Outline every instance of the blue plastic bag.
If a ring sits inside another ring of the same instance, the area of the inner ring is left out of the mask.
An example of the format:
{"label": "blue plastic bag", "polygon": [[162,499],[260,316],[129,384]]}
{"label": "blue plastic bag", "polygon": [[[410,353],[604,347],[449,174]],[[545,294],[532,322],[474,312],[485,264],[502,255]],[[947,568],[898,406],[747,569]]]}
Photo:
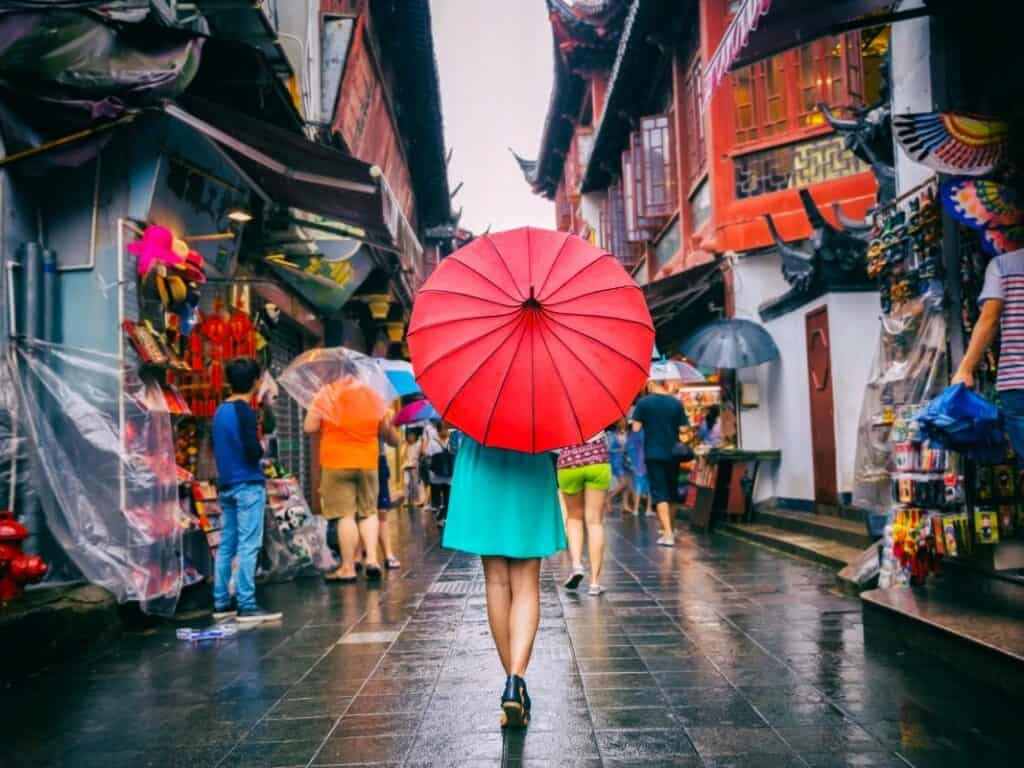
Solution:
{"label": "blue plastic bag", "polygon": [[1006,458],[1006,440],[1001,413],[995,405],[961,383],[948,388],[932,400],[916,417],[923,433],[931,440],[944,448],[963,453],[982,463],[999,463]]}

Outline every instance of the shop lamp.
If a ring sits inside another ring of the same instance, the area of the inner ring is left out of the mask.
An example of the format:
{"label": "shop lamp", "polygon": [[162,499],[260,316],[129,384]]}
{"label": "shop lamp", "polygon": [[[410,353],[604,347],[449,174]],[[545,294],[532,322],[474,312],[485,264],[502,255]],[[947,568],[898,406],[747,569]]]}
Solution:
{"label": "shop lamp", "polygon": [[387,335],[391,342],[398,343],[402,341],[404,334],[404,322],[400,321],[390,321],[385,324]]}
{"label": "shop lamp", "polygon": [[253,217],[249,212],[242,209],[232,209],[227,214],[227,218],[232,221],[237,223],[244,224],[250,222]]}
{"label": "shop lamp", "polygon": [[387,319],[391,303],[391,297],[387,294],[367,294],[364,298],[369,308],[372,319],[379,321]]}

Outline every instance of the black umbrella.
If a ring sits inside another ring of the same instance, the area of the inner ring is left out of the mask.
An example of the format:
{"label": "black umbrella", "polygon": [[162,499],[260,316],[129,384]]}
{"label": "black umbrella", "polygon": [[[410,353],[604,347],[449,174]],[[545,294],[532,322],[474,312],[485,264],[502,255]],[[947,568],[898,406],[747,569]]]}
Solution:
{"label": "black umbrella", "polygon": [[703,366],[726,369],[736,369],[752,367],[778,358],[780,353],[769,333],[762,326],[748,320],[734,318],[714,321],[700,328],[683,343],[680,353]]}

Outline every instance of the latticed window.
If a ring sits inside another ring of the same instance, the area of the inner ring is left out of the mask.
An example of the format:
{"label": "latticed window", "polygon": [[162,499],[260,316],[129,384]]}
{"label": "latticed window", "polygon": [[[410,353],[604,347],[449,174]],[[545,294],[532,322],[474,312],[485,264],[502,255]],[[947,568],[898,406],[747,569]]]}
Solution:
{"label": "latticed window", "polygon": [[852,108],[874,103],[879,98],[885,58],[889,45],[889,27],[882,26],[816,40],[801,47],[745,67],[732,75],[736,143],[742,145],[788,134],[800,135],[801,129],[825,125],[824,116],[816,109],[820,102],[841,113]]}
{"label": "latticed window", "polygon": [[627,242],[641,242],[647,239],[647,233],[640,227],[638,214],[636,194],[637,190],[637,182],[633,168],[633,154],[631,149],[627,149],[621,154],[622,174],[622,188],[625,216],[625,229]]}
{"label": "latticed window", "polygon": [[776,135],[787,129],[786,81],[784,71],[784,57],[776,56],[755,65],[755,79],[758,83],[758,89],[761,95],[761,103],[759,107],[760,123],[764,137]]}
{"label": "latticed window", "polygon": [[602,200],[600,213],[601,221],[601,246],[623,263],[627,263],[631,260],[626,235],[626,215],[621,183],[616,182],[608,187],[605,196]]}
{"label": "latticed window", "polygon": [[671,216],[676,211],[676,186],[674,182],[671,131],[671,120],[669,115],[657,115],[640,118],[640,131],[634,134],[634,171],[638,178],[639,196],[638,212],[641,219],[650,219],[656,229],[657,221]]}
{"label": "latticed window", "polygon": [[838,110],[860,105],[863,98],[863,67],[858,32],[837,37],[825,38],[804,46],[797,50],[797,60],[799,69],[800,121],[801,125],[820,125],[825,122],[817,107],[820,102]]}
{"label": "latticed window", "polygon": [[707,154],[702,92],[702,71],[699,58],[691,67],[684,82],[685,137],[686,159],[686,172],[689,185],[694,184],[707,171]]}

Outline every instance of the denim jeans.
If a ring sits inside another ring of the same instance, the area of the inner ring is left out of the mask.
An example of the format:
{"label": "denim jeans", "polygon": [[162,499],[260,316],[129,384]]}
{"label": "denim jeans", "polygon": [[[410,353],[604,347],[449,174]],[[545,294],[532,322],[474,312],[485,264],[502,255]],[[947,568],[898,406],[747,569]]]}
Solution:
{"label": "denim jeans", "polygon": [[1018,466],[1024,465],[1024,390],[1018,389],[1000,391],[999,396],[1000,404],[1004,419],[1005,428],[1015,454]]}
{"label": "denim jeans", "polygon": [[233,558],[237,557],[236,588],[237,606],[240,611],[256,608],[255,591],[255,573],[259,554],[262,546],[266,493],[264,485],[247,483],[231,486],[219,492],[218,497],[222,514],[221,542],[217,551],[215,571],[214,598],[215,607],[224,608],[230,603],[229,586]]}

